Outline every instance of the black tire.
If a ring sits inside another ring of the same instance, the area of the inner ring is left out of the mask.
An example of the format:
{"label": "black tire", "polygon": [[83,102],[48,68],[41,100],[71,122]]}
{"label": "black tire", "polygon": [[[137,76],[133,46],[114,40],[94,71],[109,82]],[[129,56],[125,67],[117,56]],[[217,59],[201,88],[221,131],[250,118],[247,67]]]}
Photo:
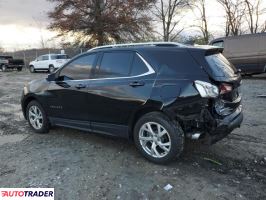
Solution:
{"label": "black tire", "polygon": [[31,73],[35,73],[35,69],[33,65],[31,65],[29,66],[29,70]]}
{"label": "black tire", "polygon": [[55,71],[55,67],[53,65],[49,65],[49,73],[53,73]]}
{"label": "black tire", "polygon": [[[183,151],[184,147],[184,133],[178,122],[170,121],[168,117],[162,113],[158,112],[153,112],[146,114],[139,119],[135,125],[134,130],[134,141],[137,148],[144,157],[150,161],[151,161],[158,164],[165,164],[174,160],[178,158]],[[165,156],[160,158],[156,158],[146,152],[142,146],[139,137],[139,133],[142,126],[148,122],[160,124],[168,133],[169,138],[170,136],[170,142],[171,146],[169,151]]]}
{"label": "black tire", "polygon": [[[43,108],[40,103],[34,100],[30,102],[27,106],[26,111],[26,115],[28,122],[30,126],[33,130],[34,132],[39,133],[48,133],[50,128],[50,126],[49,121],[45,112]],[[29,116],[29,111],[32,106],[34,106],[38,107],[41,112],[42,116],[42,125],[40,129],[37,129],[31,124]]]}
{"label": "black tire", "polygon": [[16,69],[18,70],[16,71],[22,71],[22,68],[20,67]]}

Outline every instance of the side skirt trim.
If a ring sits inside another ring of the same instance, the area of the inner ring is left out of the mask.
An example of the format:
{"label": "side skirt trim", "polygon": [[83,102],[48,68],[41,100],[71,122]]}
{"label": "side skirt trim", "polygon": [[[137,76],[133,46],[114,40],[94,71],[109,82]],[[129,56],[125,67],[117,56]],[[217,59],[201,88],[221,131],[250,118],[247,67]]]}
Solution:
{"label": "side skirt trim", "polygon": [[53,125],[70,128],[76,129],[84,131],[94,132],[106,135],[108,135],[125,138],[129,138],[129,130],[128,126],[124,125],[120,125],[105,123],[91,122],[87,121],[73,120],[65,119],[61,118],[49,117],[49,122],[50,120],[51,125]]}

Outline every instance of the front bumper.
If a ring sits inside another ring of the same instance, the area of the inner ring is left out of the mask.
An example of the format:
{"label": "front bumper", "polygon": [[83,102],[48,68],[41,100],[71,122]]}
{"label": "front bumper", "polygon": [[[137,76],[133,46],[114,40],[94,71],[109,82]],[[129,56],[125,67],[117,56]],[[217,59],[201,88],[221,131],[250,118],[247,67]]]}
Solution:
{"label": "front bumper", "polygon": [[210,144],[213,144],[222,139],[232,132],[235,128],[239,128],[243,120],[242,106],[240,105],[233,113],[223,119],[214,119],[216,122],[216,126],[210,130],[206,133],[205,132],[204,143]]}

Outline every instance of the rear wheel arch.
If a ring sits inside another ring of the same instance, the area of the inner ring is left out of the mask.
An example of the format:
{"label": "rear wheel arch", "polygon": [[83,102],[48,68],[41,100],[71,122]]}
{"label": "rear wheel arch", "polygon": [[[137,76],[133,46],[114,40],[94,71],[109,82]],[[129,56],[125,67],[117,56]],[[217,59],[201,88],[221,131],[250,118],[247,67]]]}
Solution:
{"label": "rear wheel arch", "polygon": [[172,121],[173,119],[170,115],[162,110],[158,107],[152,106],[147,106],[149,107],[145,107],[141,109],[140,109],[134,113],[130,120],[129,127],[129,139],[132,140],[133,140],[133,136],[134,128],[138,120],[143,116],[149,113],[156,112],[160,113],[162,114],[170,120]]}

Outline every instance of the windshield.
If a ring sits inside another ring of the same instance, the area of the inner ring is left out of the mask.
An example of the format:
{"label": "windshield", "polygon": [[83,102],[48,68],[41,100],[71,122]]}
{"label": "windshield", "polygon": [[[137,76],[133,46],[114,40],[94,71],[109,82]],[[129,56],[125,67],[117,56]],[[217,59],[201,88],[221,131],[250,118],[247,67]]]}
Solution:
{"label": "windshield", "polygon": [[51,59],[53,60],[60,59],[68,59],[69,58],[68,55],[51,55]]}
{"label": "windshield", "polygon": [[211,69],[215,76],[220,76],[225,77],[223,76],[230,77],[234,77],[237,71],[235,67],[220,53],[216,54],[213,54],[205,57]]}

